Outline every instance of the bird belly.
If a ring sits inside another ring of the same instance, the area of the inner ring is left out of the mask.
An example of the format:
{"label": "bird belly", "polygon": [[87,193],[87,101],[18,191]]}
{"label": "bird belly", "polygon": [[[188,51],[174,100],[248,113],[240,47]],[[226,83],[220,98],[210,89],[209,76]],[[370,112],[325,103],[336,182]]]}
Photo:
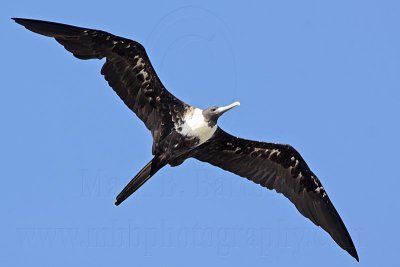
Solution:
{"label": "bird belly", "polygon": [[215,132],[217,128],[216,124],[212,127],[209,126],[209,125],[205,120],[201,109],[196,108],[194,111],[184,117],[184,122],[179,128],[178,132],[182,134],[191,137],[195,137],[199,139],[199,141],[198,145],[199,145],[210,139]]}

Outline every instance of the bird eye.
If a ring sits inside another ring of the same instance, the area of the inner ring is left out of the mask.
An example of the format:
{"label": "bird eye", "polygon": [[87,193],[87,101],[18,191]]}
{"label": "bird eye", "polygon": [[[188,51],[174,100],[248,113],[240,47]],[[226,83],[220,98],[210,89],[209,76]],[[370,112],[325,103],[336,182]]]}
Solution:
{"label": "bird eye", "polygon": [[210,110],[214,112],[215,110],[216,112],[216,108],[214,107]]}

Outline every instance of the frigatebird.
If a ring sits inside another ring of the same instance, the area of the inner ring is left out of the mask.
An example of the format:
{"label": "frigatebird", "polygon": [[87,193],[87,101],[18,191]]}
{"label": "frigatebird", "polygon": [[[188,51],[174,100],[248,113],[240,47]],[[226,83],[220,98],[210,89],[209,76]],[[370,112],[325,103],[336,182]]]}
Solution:
{"label": "frigatebird", "polygon": [[101,71],[110,86],[122,100],[144,123],[151,132],[153,139],[152,152],[153,158],[128,184],[116,198],[115,204],[119,205],[165,165],[178,166],[191,157],[211,164],[246,178],[268,189],[273,189],[287,197],[296,207],[301,214],[328,232],[335,242],[358,261],[358,255],[352,240],[341,218],[329,198],[319,179],[310,169],[300,154],[291,145],[253,141],[240,138],[227,133],[217,125],[218,118],[227,111],[239,105],[239,101],[223,107],[210,107],[204,110],[187,104],[175,97],[164,87],[153,68],[144,48],[140,43],[102,31],[46,21],[18,18],[14,18],[15,21],[33,32],[53,38],[79,59],[106,59]]}

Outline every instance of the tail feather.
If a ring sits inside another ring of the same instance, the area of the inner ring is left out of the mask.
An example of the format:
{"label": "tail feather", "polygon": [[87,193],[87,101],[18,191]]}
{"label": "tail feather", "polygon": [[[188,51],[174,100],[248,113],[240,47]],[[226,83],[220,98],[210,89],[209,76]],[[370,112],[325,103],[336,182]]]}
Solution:
{"label": "tail feather", "polygon": [[119,205],[131,195],[138,189],[155,174],[158,170],[162,168],[166,164],[159,164],[159,163],[154,157],[150,162],[145,165],[142,169],[125,187],[118,195],[116,199],[115,205]]}

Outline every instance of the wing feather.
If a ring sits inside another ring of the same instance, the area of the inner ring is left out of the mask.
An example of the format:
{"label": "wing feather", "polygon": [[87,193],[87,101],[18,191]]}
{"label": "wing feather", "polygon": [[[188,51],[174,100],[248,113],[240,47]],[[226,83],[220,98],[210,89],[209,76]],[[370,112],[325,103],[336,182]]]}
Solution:
{"label": "wing feather", "polygon": [[213,137],[208,141],[192,151],[191,156],[201,161],[209,163],[248,179],[269,189],[273,189],[287,197],[296,207],[302,215],[308,218],[315,224],[321,227],[330,234],[337,244],[345,250],[358,261],[358,257],[357,252],[350,236],[341,218],[330,200],[317,176],[311,171],[302,157],[292,146],[286,145],[258,142],[235,137],[218,128]]}
{"label": "wing feather", "polygon": [[175,97],[164,87],[153,68],[144,47],[138,42],[114,35],[104,31],[77,27],[58,23],[36,20],[15,18],[14,20],[28,29],[36,33],[54,38],[77,58],[82,59],[99,59],[106,58],[106,61],[101,70],[101,73],[109,84],[128,107],[144,122],[146,126],[152,133],[154,141],[153,152],[158,142],[168,134],[174,126],[174,122],[181,119],[180,117],[189,106]]}

